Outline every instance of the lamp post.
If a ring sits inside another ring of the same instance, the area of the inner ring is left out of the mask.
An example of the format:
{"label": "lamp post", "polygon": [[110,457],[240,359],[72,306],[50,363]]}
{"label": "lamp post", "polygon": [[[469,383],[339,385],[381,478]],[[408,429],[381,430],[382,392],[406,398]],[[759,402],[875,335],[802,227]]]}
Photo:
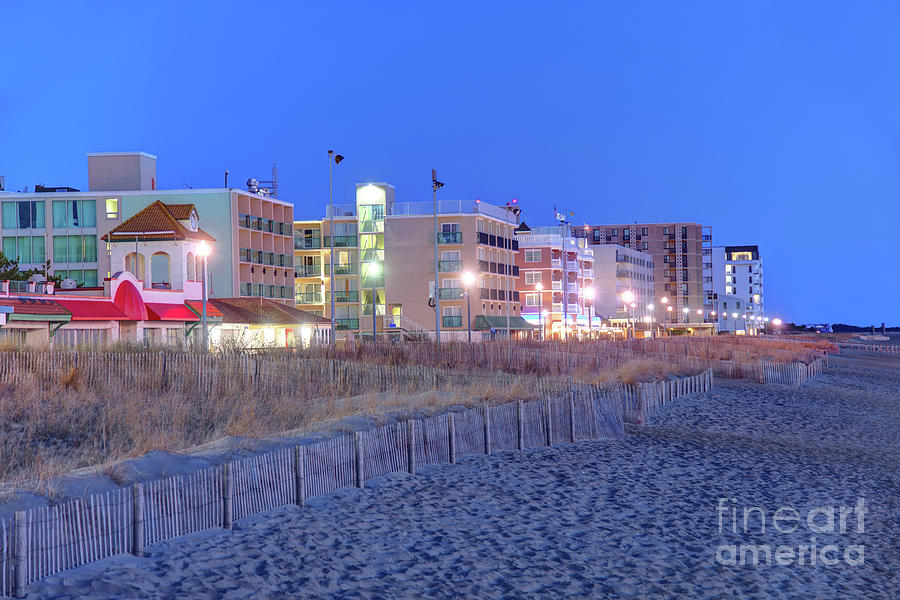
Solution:
{"label": "lamp post", "polygon": [[774,326],[775,327],[776,335],[780,335],[780,328],[782,324],[782,322],[780,318],[776,318],[772,320],[773,327]]}
{"label": "lamp post", "polygon": [[435,340],[438,358],[440,355],[440,324],[439,271],[438,248],[438,239],[439,235],[437,227],[437,216],[438,212],[436,198],[436,191],[445,185],[436,179],[436,170],[432,168],[433,207],[434,247],[434,265],[435,269],[434,282],[435,318]]}
{"label": "lamp post", "polygon": [[208,336],[208,328],[207,309],[208,295],[207,282],[208,278],[207,269],[208,257],[211,251],[209,244],[205,241],[201,241],[197,248],[197,254],[203,258],[203,266],[201,275],[202,297],[201,322],[202,324],[202,347],[204,352],[209,351]]}
{"label": "lamp post", "polygon": [[540,281],[535,285],[535,289],[537,290],[539,298],[539,309],[538,313],[539,319],[540,337],[541,342],[544,337],[544,333],[542,316],[543,310],[543,285]]}
{"label": "lamp post", "polygon": [[626,290],[622,292],[621,297],[625,314],[626,322],[626,337],[630,337],[629,327],[630,329],[630,316],[629,307],[632,303],[634,299],[634,294],[630,290]]}
{"label": "lamp post", "polygon": [[631,310],[630,315],[632,330],[632,336],[631,334],[632,339],[636,338],[636,325],[637,321],[636,316],[637,316],[636,311],[637,303],[633,301],[630,305]]}
{"label": "lamp post", "polygon": [[472,272],[467,271],[463,273],[462,278],[464,284],[466,288],[467,312],[467,339],[470,344],[471,342],[471,303],[470,299],[471,293],[471,287],[474,283],[476,278]]}
{"label": "lamp post", "polygon": [[376,317],[377,313],[377,288],[376,290],[377,277],[380,272],[380,265],[376,262],[370,262],[368,269],[368,274],[371,279],[372,291],[372,313],[373,343],[377,341],[377,321]]}
{"label": "lamp post", "polygon": [[658,334],[654,325],[653,327],[653,319],[654,321],[653,315],[654,305],[651,303],[647,305],[648,316],[650,320],[650,325],[651,335]]}
{"label": "lamp post", "polygon": [[584,298],[588,301],[588,324],[589,340],[592,336],[592,317],[593,299],[595,295],[595,291],[593,287],[589,287],[584,290],[583,293]]}
{"label": "lamp post", "polygon": [[332,348],[334,348],[336,339],[335,316],[334,252],[334,219],[333,196],[333,166],[338,164],[345,158],[341,155],[335,154],[333,150],[328,150],[329,164],[329,213],[330,225],[329,230],[330,248],[329,257],[330,269],[329,273],[330,287],[330,340]]}

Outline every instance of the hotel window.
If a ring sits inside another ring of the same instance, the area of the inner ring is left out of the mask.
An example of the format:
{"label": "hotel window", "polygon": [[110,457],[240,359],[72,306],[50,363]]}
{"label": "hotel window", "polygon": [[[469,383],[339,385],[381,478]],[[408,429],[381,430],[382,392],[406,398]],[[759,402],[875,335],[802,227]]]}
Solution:
{"label": "hotel window", "polygon": [[601,239],[601,231],[598,229],[594,229],[593,232],[593,238],[594,242],[599,242]]}
{"label": "hotel window", "polygon": [[535,285],[542,281],[541,272],[525,272],[525,285]]}
{"label": "hotel window", "polygon": [[534,307],[535,306],[540,306],[540,295],[535,293],[533,294],[530,293],[525,295],[526,302],[526,306]]}
{"label": "hotel window", "polygon": [[119,216],[119,198],[109,198],[105,200],[105,210],[107,219],[117,219]]}
{"label": "hotel window", "polygon": [[618,237],[618,230],[617,228],[613,228],[612,230],[611,228],[611,236],[614,238]]}
{"label": "hotel window", "polygon": [[643,250],[647,250],[648,248],[648,242],[642,242],[641,249]]}
{"label": "hotel window", "polygon": [[687,227],[682,227],[682,237],[685,238],[687,237]]}
{"label": "hotel window", "polygon": [[663,230],[663,234],[665,235],[669,235],[670,231],[670,228],[668,227],[664,227]]}
{"label": "hotel window", "polygon": [[641,235],[644,236],[648,235],[648,228],[644,227],[642,228],[641,229]]}
{"label": "hotel window", "polygon": [[630,240],[630,229],[623,229],[623,240],[628,241]]}
{"label": "hotel window", "polygon": [[443,223],[441,226],[442,233],[454,233],[459,231],[459,223]]}
{"label": "hotel window", "polygon": [[44,201],[20,201],[18,202],[4,202],[2,206],[2,227],[9,229],[24,229],[45,228]]}
{"label": "hotel window", "polygon": [[541,255],[542,249],[525,249],[525,262],[541,262]]}

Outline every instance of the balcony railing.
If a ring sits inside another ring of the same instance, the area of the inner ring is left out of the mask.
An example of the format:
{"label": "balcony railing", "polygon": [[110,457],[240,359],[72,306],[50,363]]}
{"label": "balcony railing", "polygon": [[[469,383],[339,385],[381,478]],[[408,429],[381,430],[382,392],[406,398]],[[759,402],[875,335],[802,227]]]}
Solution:
{"label": "balcony railing", "polygon": [[462,236],[462,232],[456,231],[458,232],[439,232],[437,235],[437,240],[439,244],[461,244],[463,240]]}
{"label": "balcony railing", "polygon": [[[334,275],[352,275],[358,273],[358,264],[354,263],[349,264],[334,264]],[[330,264],[324,264],[324,271],[325,275],[330,275]]]}
{"label": "balcony railing", "polygon": [[462,316],[454,316],[446,315],[442,317],[442,327],[462,327]]}
{"label": "balcony railing", "polygon": [[303,292],[295,294],[295,303],[300,304],[321,304],[323,296],[321,292]]}
{"label": "balcony railing", "polygon": [[439,272],[457,272],[462,270],[462,261],[456,260],[450,260],[448,261],[438,261]]}
{"label": "balcony railing", "polygon": [[[358,245],[358,237],[354,235],[353,236],[347,235],[334,236],[334,248],[355,247]],[[331,248],[331,236],[325,236],[324,241],[324,248]]]}
{"label": "balcony railing", "polygon": [[335,320],[335,328],[338,330],[359,330],[359,318],[339,318]]}
{"label": "balcony railing", "polygon": [[[358,290],[345,290],[343,291],[335,291],[334,298],[336,303],[354,303],[359,301],[359,294]],[[331,292],[326,292],[325,297],[325,302],[331,302]]]}
{"label": "balcony railing", "polygon": [[298,277],[319,277],[322,273],[322,269],[321,265],[299,265],[295,267],[295,271]]}
{"label": "balcony railing", "polygon": [[321,238],[317,237],[294,237],[294,249],[321,249]]}
{"label": "balcony railing", "polygon": [[439,288],[439,299],[446,299],[450,300],[455,299],[461,299],[463,290],[460,288]]}
{"label": "balcony railing", "polygon": [[562,264],[561,259],[556,258],[556,259],[551,258],[550,264],[551,262],[551,267],[556,268],[561,268]]}

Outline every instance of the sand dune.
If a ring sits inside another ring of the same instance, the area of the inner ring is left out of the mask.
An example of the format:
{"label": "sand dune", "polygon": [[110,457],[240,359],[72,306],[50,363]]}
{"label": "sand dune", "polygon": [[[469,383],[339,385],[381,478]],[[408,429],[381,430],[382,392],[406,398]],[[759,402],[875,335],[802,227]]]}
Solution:
{"label": "sand dune", "polygon": [[[214,530],[151,547],[148,558],[114,557],[31,585],[28,598],[599,598],[603,597],[768,598],[900,598],[900,357],[864,357],[852,354],[834,358],[831,369],[801,390],[722,380],[712,392],[678,401],[647,427],[630,430],[626,440],[584,443],[467,459],[458,464],[432,467],[414,476],[397,473],[369,483],[367,489],[344,489],[301,508],[287,507],[240,521],[232,532]],[[733,498],[736,506],[792,507],[802,514],[814,507],[852,505],[862,496],[868,509],[864,532],[814,533],[818,545],[865,545],[864,564],[726,566],[716,562],[716,548],[731,544],[805,545],[811,534],[805,526],[792,533],[718,531],[718,499]]]}

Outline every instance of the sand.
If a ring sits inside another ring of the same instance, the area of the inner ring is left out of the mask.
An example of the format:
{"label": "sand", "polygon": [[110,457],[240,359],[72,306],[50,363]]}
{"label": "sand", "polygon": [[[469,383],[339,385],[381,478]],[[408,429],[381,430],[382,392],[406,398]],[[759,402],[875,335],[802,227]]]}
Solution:
{"label": "sand", "polygon": [[[632,428],[625,440],[558,445],[552,448],[466,459],[459,464],[432,467],[415,476],[395,474],[370,482],[365,490],[345,489],[300,508],[286,507],[237,522],[234,532],[214,530],[149,547],[148,558],[114,557],[30,585],[28,598],[590,598],[613,597],[664,598],[900,598],[900,357],[849,354],[832,359],[832,368],[800,390],[747,382],[719,381],[714,391],[678,401],[645,428]],[[804,526],[791,533],[718,530],[718,499],[734,497],[736,506],[793,507],[801,514],[816,506],[854,505],[861,496],[866,500],[865,533],[857,533],[853,519],[846,533],[813,533],[819,545],[865,545],[864,565],[718,565],[716,548],[730,544],[808,545],[812,533]]]}

